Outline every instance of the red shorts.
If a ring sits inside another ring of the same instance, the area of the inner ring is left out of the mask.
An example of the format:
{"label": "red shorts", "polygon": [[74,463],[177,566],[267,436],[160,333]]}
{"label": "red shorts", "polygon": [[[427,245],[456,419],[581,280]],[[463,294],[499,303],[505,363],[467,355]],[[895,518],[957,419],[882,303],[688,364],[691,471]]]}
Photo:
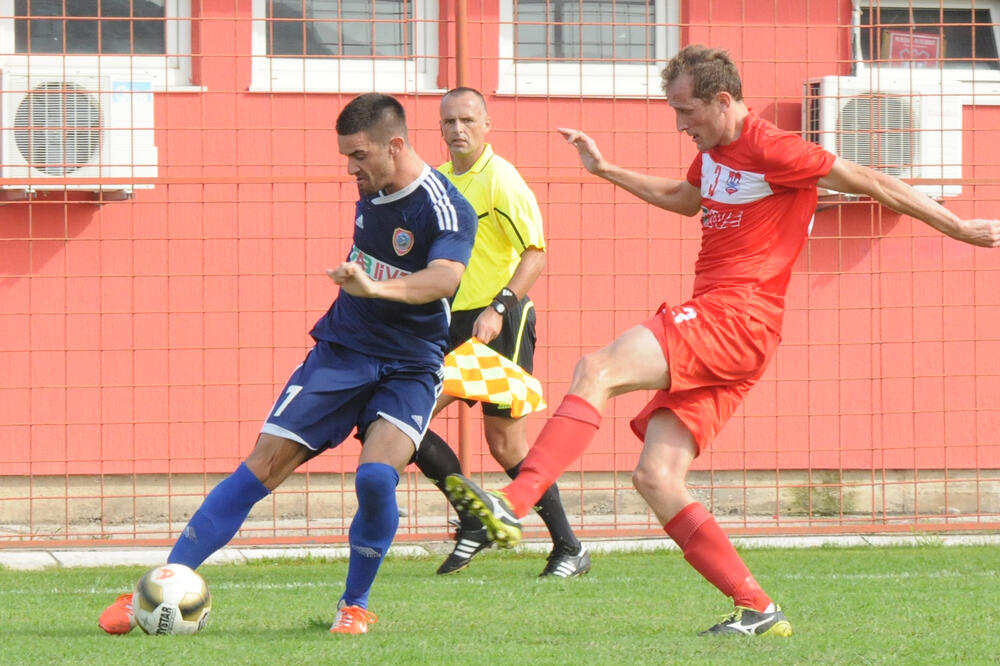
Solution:
{"label": "red shorts", "polygon": [[671,409],[693,434],[699,455],[715,437],[742,401],[745,395],[763,374],[779,342],[782,299],[773,295],[761,300],[747,289],[717,289],[701,295],[679,306],[662,305],[653,318],[643,323],[658,339],[668,365],[670,376],[670,389],[656,392],[650,402],[631,422],[632,429],[640,439],[644,439],[651,416],[659,409]]}

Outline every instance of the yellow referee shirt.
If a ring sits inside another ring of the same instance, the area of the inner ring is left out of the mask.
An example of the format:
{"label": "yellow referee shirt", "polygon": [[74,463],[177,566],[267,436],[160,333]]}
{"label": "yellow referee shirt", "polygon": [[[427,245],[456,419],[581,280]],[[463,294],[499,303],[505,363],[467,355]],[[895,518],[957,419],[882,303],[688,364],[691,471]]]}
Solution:
{"label": "yellow referee shirt", "polygon": [[518,265],[521,253],[528,247],[545,248],[541,214],[535,196],[513,165],[495,153],[489,143],[485,144],[483,153],[468,171],[455,176],[452,162],[444,163],[439,169],[468,200],[478,214],[478,229],[469,263],[463,276],[452,307],[456,311],[470,310],[487,306],[507,283]]}

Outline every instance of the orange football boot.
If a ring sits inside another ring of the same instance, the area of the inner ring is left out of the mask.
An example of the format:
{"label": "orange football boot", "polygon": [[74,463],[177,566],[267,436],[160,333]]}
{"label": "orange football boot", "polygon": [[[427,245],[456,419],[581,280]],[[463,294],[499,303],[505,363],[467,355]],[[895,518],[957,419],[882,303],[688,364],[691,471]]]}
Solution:
{"label": "orange football boot", "polygon": [[99,619],[99,627],[109,634],[119,635],[128,633],[137,625],[133,611],[133,593],[121,594],[110,606],[104,610]]}

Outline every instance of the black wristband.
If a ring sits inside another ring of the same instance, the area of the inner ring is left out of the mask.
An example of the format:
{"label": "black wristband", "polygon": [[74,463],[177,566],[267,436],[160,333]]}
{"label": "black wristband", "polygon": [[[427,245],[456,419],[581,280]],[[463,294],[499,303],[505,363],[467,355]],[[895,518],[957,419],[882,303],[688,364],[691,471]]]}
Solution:
{"label": "black wristband", "polygon": [[515,293],[505,286],[494,298],[491,305],[499,314],[504,315],[517,305],[519,300]]}

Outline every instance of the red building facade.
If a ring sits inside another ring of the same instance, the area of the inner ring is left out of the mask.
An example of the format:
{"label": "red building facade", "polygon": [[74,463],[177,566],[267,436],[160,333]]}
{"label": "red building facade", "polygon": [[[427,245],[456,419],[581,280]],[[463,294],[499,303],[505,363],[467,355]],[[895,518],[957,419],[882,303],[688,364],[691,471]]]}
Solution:
{"label": "red building facade", "polygon": [[[939,20],[898,25],[890,3],[721,0],[599,3],[515,2],[508,0],[354,3],[174,0],[156,3],[141,22],[139,2],[130,2],[128,49],[138,48],[140,22],[166,26],[162,55],[72,53],[71,28],[88,17],[61,17],[61,27],[36,26],[46,21],[13,1],[2,20],[4,105],[11,104],[14,76],[27,72],[59,79],[97,75],[134,106],[151,96],[152,118],[123,126],[146,154],[108,152],[107,161],[126,170],[93,175],[18,173],[5,138],[2,183],[10,200],[0,208],[0,472],[8,476],[227,472],[247,454],[277,393],[310,344],[307,331],[337,293],[323,272],[347,252],[355,193],[337,149],[333,123],[345,100],[366,89],[397,94],[407,110],[412,144],[431,165],[448,159],[436,125],[440,93],[460,83],[484,91],[493,121],[492,144],[521,170],[539,198],[547,225],[549,267],[532,294],[539,313],[538,374],[552,404],[562,398],[579,354],[599,347],[667,301],[677,302],[689,295],[700,232],[698,221],[658,211],[584,173],[554,127],[580,127],[592,135],[610,159],[631,168],[680,178],[694,154],[693,145],[674,130],[674,117],[658,88],[657,70],[681,44],[702,43],[727,48],[742,69],[746,99],[760,115],[791,131],[803,130],[804,83],[830,76],[871,82],[892,78],[903,100],[926,94],[961,100],[957,135],[939,128],[916,139],[925,143],[961,141],[960,160],[929,176],[904,172],[913,182],[960,188],[945,204],[964,217],[996,217],[1000,211],[996,146],[1000,137],[1000,79],[995,50],[995,2],[978,2],[972,15],[964,3],[932,2]],[[947,240],[919,223],[862,201],[823,200],[790,290],[783,344],[772,366],[710,451],[697,462],[701,469],[987,469],[1000,467],[1000,293],[995,287],[1000,255]],[[640,446],[626,425],[645,400],[643,394],[616,399],[581,470],[631,470]],[[948,34],[945,44],[967,41],[969,49],[917,65],[880,51],[882,30],[942,34],[970,21],[978,32]],[[363,24],[377,47],[383,26],[401,56],[352,52],[350,29]],[[309,463],[314,471],[353,471],[357,444]],[[376,8],[371,19],[342,17],[362,5]],[[902,135],[933,129],[929,124],[891,129]],[[915,1],[891,3],[900,10],[928,9]],[[137,136],[151,130],[155,158]],[[5,136],[18,120],[3,108]],[[496,471],[489,457],[475,457],[475,466]],[[43,39],[62,30],[62,43],[46,46]],[[450,417],[443,425],[454,439],[456,427]]]}

